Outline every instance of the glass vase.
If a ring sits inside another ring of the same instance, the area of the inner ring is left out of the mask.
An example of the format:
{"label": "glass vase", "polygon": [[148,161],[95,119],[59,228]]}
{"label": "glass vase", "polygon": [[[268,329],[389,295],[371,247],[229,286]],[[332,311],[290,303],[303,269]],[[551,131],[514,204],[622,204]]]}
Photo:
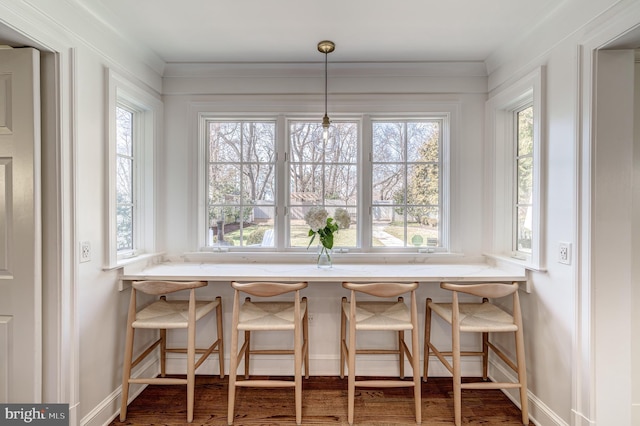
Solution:
{"label": "glass vase", "polygon": [[322,245],[318,245],[317,268],[325,269],[332,268],[331,250],[326,248]]}

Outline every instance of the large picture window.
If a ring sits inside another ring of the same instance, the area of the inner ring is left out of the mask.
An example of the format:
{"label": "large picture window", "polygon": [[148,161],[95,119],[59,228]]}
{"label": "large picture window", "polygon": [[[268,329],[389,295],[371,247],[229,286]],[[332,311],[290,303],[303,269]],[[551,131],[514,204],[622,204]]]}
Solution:
{"label": "large picture window", "polygon": [[203,234],[206,248],[216,251],[244,251],[259,250],[263,252],[306,251],[310,242],[309,227],[305,221],[305,215],[312,207],[322,207],[333,217],[337,209],[345,209],[349,213],[351,225],[334,233],[334,249],[343,253],[379,251],[408,253],[446,251],[444,195],[445,182],[443,156],[448,118],[445,114],[431,117],[388,119],[366,116],[345,117],[333,121],[326,139],[320,122],[282,115],[260,120],[246,119],[219,119],[214,116],[201,115],[204,133],[205,208]]}

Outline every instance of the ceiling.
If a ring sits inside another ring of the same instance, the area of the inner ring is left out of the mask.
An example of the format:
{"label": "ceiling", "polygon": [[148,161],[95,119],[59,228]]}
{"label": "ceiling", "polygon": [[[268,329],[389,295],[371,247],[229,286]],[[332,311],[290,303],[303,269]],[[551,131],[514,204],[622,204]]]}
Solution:
{"label": "ceiling", "polygon": [[329,56],[329,61],[361,62],[450,61],[483,61],[506,43],[516,41],[549,17],[565,0],[349,0],[214,0],[74,0],[125,39],[145,45],[166,62],[315,62],[325,60],[316,47],[319,41],[326,39],[336,42],[336,51]]}

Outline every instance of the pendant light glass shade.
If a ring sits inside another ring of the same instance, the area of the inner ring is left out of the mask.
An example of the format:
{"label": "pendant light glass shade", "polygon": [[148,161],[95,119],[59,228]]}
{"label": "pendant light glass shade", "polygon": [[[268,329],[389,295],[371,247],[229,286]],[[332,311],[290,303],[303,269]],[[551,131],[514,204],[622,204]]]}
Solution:
{"label": "pendant light glass shade", "polygon": [[323,138],[326,143],[328,140],[328,133],[330,125],[330,120],[328,116],[327,109],[328,87],[327,69],[328,61],[328,54],[335,50],[335,44],[330,41],[326,40],[318,43],[317,47],[320,52],[325,54],[325,113],[322,121],[323,133]]}

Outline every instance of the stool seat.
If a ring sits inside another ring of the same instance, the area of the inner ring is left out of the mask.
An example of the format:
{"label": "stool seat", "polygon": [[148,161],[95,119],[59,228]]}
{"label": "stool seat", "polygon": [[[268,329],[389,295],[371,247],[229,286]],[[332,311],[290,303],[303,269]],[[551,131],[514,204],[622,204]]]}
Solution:
{"label": "stool seat", "polygon": [[[133,328],[159,328],[170,329],[187,328],[189,324],[188,311],[189,313],[189,301],[167,300],[162,299],[144,308],[137,313],[135,321],[131,324]],[[219,300],[214,300],[210,301],[196,301],[195,308],[195,320],[197,321],[215,309],[220,304]]]}
{"label": "stool seat", "polygon": [[[514,323],[512,316],[493,304],[485,303],[459,303],[459,327],[461,332],[516,332],[518,327]],[[450,324],[452,323],[453,311],[453,305],[448,303],[432,303],[431,309]]]}
{"label": "stool seat", "polygon": [[[253,302],[250,300],[246,300],[241,307],[239,314],[238,330],[271,330],[275,331],[282,330],[293,330],[295,326],[294,317],[295,306],[290,302]],[[300,320],[305,317],[307,308],[306,298],[300,302]]]}
{"label": "stool seat", "polygon": [[[411,321],[411,315],[409,310],[404,302],[377,302],[359,301],[356,306],[355,323],[356,330],[409,330],[413,329],[413,325]],[[347,301],[342,301],[342,308],[345,315],[349,315],[350,303]]]}

